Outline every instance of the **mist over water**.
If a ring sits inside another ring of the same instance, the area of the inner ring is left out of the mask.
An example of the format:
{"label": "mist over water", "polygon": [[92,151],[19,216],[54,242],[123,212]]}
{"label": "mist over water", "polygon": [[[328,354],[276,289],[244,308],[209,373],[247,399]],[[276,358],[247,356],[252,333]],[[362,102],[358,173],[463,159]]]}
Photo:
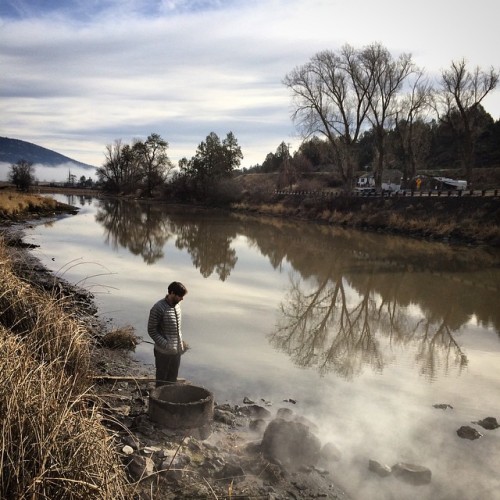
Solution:
{"label": "mist over water", "polygon": [[[70,281],[80,283],[94,293],[101,312],[119,325],[130,324],[143,336],[151,305],[164,295],[169,282],[180,279],[190,290],[183,303],[183,333],[191,348],[183,358],[180,375],[214,392],[217,401],[242,404],[244,395],[263,405],[262,399],[272,402],[271,411],[285,406],[315,422],[322,443],[330,441],[342,451],[342,459],[331,468],[332,479],[342,485],[354,499],[451,499],[500,498],[500,430],[486,430],[473,423],[490,415],[499,419],[498,383],[500,375],[500,254],[492,250],[463,248],[275,219],[260,219],[217,212],[78,197],[60,199],[80,207],[80,214],[34,228],[26,237],[41,247],[35,252],[47,266]],[[391,466],[400,461],[426,466],[433,472],[430,485],[411,486],[393,477],[381,478],[367,469],[369,458]],[[472,425],[484,435],[475,442],[459,438],[455,430],[464,425]],[[152,345],[141,343],[133,356],[153,369]],[[450,404],[454,409],[436,409],[433,404]]]}

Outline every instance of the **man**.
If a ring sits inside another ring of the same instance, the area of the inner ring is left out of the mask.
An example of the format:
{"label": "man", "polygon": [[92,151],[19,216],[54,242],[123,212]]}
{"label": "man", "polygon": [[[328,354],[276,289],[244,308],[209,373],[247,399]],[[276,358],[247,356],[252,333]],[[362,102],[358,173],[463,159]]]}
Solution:
{"label": "man", "polygon": [[161,299],[151,308],[148,321],[148,334],[155,341],[154,349],[156,372],[156,387],[176,382],[180,364],[181,355],[185,350],[186,346],[182,340],[181,325],[181,311],[180,304],[187,292],[186,286],[179,282],[172,282],[168,287],[168,292],[165,298]]}

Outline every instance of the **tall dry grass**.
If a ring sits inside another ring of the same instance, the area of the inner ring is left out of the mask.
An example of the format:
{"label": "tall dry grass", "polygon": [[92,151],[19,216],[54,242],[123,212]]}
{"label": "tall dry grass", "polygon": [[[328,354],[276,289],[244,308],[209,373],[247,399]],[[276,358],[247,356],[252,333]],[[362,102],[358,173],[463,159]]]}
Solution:
{"label": "tall dry grass", "polygon": [[0,437],[1,441],[0,468],[2,472],[0,483],[0,498],[11,499],[27,498],[66,499],[118,499],[130,497],[124,470],[106,429],[101,423],[98,408],[88,402],[89,341],[85,338],[85,329],[76,318],[66,313],[60,300],[24,282],[13,273],[3,244],[0,239]]}
{"label": "tall dry grass", "polygon": [[57,202],[51,198],[39,196],[35,194],[21,193],[13,191],[0,191],[0,216],[11,217],[35,210],[41,210],[45,211],[57,208]]}
{"label": "tall dry grass", "polygon": [[39,289],[24,281],[14,274],[11,268],[9,258],[4,246],[0,243],[0,310],[1,324],[28,344],[33,355],[40,363],[51,363],[57,361],[67,376],[73,377],[79,381],[84,381],[88,371],[89,363],[89,344],[84,326],[74,317],[67,313],[63,307],[63,299],[57,299],[46,291]]}

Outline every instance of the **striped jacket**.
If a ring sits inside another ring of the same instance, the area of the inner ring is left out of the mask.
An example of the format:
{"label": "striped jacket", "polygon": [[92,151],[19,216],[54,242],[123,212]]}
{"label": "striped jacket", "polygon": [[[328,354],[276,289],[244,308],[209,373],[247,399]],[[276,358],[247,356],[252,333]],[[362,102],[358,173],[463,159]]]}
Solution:
{"label": "striped jacket", "polygon": [[161,299],[151,308],[147,327],[149,336],[155,341],[155,349],[165,354],[175,354],[182,353],[181,315],[180,303],[173,307],[170,306],[165,299]]}

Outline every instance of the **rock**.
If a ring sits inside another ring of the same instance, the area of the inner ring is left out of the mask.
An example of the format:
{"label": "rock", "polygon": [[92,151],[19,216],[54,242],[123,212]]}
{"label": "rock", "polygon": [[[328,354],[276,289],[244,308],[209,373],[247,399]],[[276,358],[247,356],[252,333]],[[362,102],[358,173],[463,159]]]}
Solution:
{"label": "rock", "polygon": [[250,442],[249,442],[245,445],[244,450],[248,453],[254,455],[259,454],[261,451],[261,441],[252,441]]}
{"label": "rock", "polygon": [[219,409],[215,409],[214,412],[214,420],[223,423],[227,425],[233,426],[235,424],[236,418],[231,412]]}
{"label": "rock", "polygon": [[293,416],[293,412],[291,409],[287,408],[279,408],[277,411],[276,417],[279,418],[281,418],[285,420],[291,420]]}
{"label": "rock", "polygon": [[431,470],[426,467],[418,465],[405,463],[400,462],[394,465],[391,470],[393,475],[399,479],[410,484],[417,485],[428,484],[431,482],[432,474]]}
{"label": "rock", "polygon": [[135,450],[136,450],[139,448],[140,444],[132,435],[128,434],[123,437],[123,441],[124,445],[127,445]]}
{"label": "rock", "polygon": [[242,482],[245,478],[245,474],[242,468],[238,465],[226,463],[220,471],[215,474],[216,478],[223,480],[228,483],[237,482]]}
{"label": "rock", "polygon": [[443,403],[439,403],[441,404],[434,404],[433,407],[437,409],[447,410],[448,409],[453,409],[453,406]]}
{"label": "rock", "polygon": [[283,463],[285,467],[295,469],[303,465],[315,465],[319,458],[321,444],[318,438],[311,433],[307,426],[298,422],[289,422],[282,419],[274,419],[267,427],[262,440],[261,447],[264,455],[275,461]]}
{"label": "rock", "polygon": [[246,404],[255,404],[255,402],[251,400],[251,399],[246,396],[243,399],[243,403]]}
{"label": "rock", "polygon": [[320,453],[320,458],[327,462],[339,461],[342,455],[339,449],[332,443],[328,442],[321,448]]}
{"label": "rock", "polygon": [[249,405],[245,407],[241,408],[241,413],[245,415],[257,418],[270,418],[271,416],[271,412],[265,408],[261,406],[257,405],[253,404],[255,405]]}
{"label": "rock", "polygon": [[154,472],[154,464],[153,460],[149,457],[145,457],[134,455],[131,460],[127,465],[127,469],[131,477],[134,481],[138,481],[147,477],[151,476]]}
{"label": "rock", "polygon": [[288,402],[294,404],[298,403],[297,402],[296,400],[290,398],[288,399],[283,400],[284,402]]}
{"label": "rock", "polygon": [[163,448],[156,446],[147,446],[143,448],[142,452],[147,455],[150,455],[154,453],[158,453],[163,450],[161,449]]}
{"label": "rock", "polygon": [[493,430],[499,427],[500,427],[495,417],[487,417],[482,420],[478,421],[477,424],[484,428],[488,430]]}
{"label": "rock", "polygon": [[267,425],[266,421],[263,419],[254,419],[256,420],[251,420],[249,424],[249,429],[254,432],[262,433],[264,432]]}
{"label": "rock", "polygon": [[385,464],[381,464],[381,463],[375,460],[370,459],[368,465],[368,469],[381,477],[386,477],[390,475],[392,470],[389,466]]}
{"label": "rock", "polygon": [[126,455],[132,455],[134,451],[132,447],[128,445],[126,445],[122,448],[122,452]]}
{"label": "rock", "polygon": [[456,431],[458,435],[458,436],[465,439],[474,440],[479,438],[483,435],[475,429],[469,426],[462,426]]}
{"label": "rock", "polygon": [[150,436],[156,433],[147,415],[141,414],[134,417],[132,424],[132,430],[135,430],[140,433],[146,436]]}

